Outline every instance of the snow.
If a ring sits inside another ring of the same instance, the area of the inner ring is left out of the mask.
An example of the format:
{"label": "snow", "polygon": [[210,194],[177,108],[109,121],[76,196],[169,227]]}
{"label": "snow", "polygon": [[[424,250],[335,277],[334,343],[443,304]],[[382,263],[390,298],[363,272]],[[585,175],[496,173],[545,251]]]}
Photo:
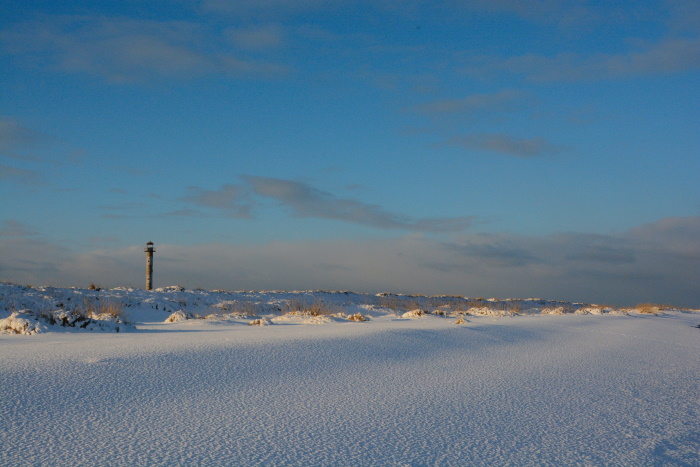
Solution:
{"label": "snow", "polygon": [[[34,312],[74,311],[69,304],[86,298],[123,303],[131,325],[115,333],[40,323],[40,332],[30,335],[0,334],[0,465],[691,465],[700,465],[700,371],[700,312],[662,309],[656,314],[534,299],[517,301],[485,301],[468,314],[467,299],[317,292],[205,292],[170,288],[149,292],[126,289],[103,290],[32,288],[2,282],[0,319],[31,319]],[[326,314],[308,315],[302,309],[323,302]],[[349,321],[355,312],[370,320]],[[164,322],[176,311],[181,319]]]}

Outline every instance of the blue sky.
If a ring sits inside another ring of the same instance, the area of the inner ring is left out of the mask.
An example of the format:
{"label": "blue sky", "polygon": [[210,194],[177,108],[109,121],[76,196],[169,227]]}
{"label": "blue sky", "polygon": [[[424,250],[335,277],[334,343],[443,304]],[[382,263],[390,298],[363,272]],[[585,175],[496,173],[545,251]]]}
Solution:
{"label": "blue sky", "polygon": [[125,1],[25,2],[0,6],[0,171],[1,178],[0,279],[58,285],[143,286],[143,244],[156,243],[155,285],[237,289],[342,289],[478,296],[529,296],[621,304],[651,301],[700,306],[700,112],[700,4],[696,1],[477,1],[165,0],[150,2]]}

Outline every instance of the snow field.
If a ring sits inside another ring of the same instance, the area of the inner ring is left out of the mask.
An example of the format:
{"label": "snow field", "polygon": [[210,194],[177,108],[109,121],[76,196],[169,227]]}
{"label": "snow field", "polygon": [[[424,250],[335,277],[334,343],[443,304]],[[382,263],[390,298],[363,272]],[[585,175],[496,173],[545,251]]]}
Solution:
{"label": "snow field", "polygon": [[662,315],[471,317],[466,325],[454,325],[453,320],[430,316],[418,319],[378,317],[367,323],[333,322],[320,326],[230,326],[195,319],[171,324],[137,324],[135,332],[113,334],[77,332],[54,332],[32,336],[0,336],[0,395],[1,465],[625,465],[696,465],[700,464],[699,399],[700,328],[698,314],[677,312]]}

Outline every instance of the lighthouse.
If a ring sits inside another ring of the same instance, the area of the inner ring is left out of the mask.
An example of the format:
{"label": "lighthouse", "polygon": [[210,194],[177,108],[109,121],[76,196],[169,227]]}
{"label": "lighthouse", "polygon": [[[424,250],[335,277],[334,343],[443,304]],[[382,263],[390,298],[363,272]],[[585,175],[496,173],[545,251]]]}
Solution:
{"label": "lighthouse", "polygon": [[145,249],[146,257],[146,290],[152,290],[152,286],[153,282],[152,283],[153,269],[153,254],[155,251],[153,242],[148,242]]}

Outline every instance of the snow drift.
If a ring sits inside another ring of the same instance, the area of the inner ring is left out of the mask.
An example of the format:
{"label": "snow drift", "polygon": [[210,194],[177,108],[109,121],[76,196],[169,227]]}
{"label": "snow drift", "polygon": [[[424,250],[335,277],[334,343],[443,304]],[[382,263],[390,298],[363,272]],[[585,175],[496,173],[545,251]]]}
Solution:
{"label": "snow drift", "polygon": [[[11,318],[22,330],[31,328],[34,313],[85,313],[85,303],[118,303],[131,324],[127,332],[99,332],[42,321],[32,336],[0,334],[0,466],[47,465],[310,465],[699,465],[700,381],[700,313],[646,307],[638,311],[536,300],[474,300],[458,297],[419,297],[317,292],[204,292],[171,288],[154,291],[33,288],[1,283],[0,290],[4,320]],[[369,321],[350,319],[358,313]]]}
{"label": "snow drift", "polygon": [[641,308],[618,308],[607,306],[536,299],[489,299],[452,296],[423,296],[383,293],[374,295],[342,291],[248,291],[232,292],[224,291],[186,290],[180,286],[165,287],[150,291],[128,288],[96,289],[33,287],[1,282],[0,287],[0,333],[34,334],[69,329],[116,332],[131,330],[129,320],[136,322],[161,321],[172,323],[197,319],[232,324],[320,324],[343,321],[364,322],[376,317],[400,317],[406,319],[433,317],[452,318],[456,322],[465,322],[464,316],[487,316],[494,317],[547,314],[626,314],[631,312],[657,314],[676,310],[672,307],[645,305]]}

